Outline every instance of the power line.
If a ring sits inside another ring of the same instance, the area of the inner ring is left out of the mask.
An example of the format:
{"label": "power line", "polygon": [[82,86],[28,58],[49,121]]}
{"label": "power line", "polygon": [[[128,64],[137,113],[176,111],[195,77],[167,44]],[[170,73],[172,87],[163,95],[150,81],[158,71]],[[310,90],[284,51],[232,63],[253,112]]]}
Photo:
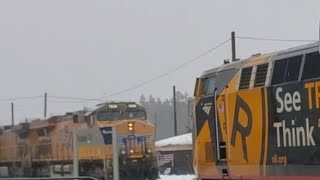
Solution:
{"label": "power line", "polygon": [[[111,97],[118,95],[137,89],[150,83],[154,81],[164,77],[181,69],[191,63],[201,58],[202,57],[207,55],[213,51],[217,49],[225,44],[231,40],[229,39],[226,40],[214,47],[204,52],[199,55],[194,57],[179,65],[174,68],[171,69],[166,72],[152,78],[148,80],[128,88],[120,91],[118,92],[113,93],[106,96],[95,98],[83,98],[79,97],[61,96],[52,96],[48,95],[49,98],[61,99],[68,100],[76,100],[73,102],[80,102],[95,101],[93,102],[101,101],[99,102],[104,101],[103,99]],[[72,103],[72,101],[52,101],[51,99],[51,102],[60,103]]]}
{"label": "power line", "polygon": [[5,101],[11,101],[26,100],[32,100],[36,99],[43,98],[43,96],[30,96],[28,97],[19,97],[5,98],[0,99],[0,101],[4,102]]}
{"label": "power line", "polygon": [[[200,58],[209,54],[213,51],[224,45],[231,40],[227,38],[227,40],[208,50],[199,55],[194,57],[179,65],[161,74],[150,79],[133,86],[117,92],[110,94],[106,96],[95,98],[69,97],[71,96],[47,96],[50,98],[60,99],[67,100],[72,100],[70,101],[54,101],[57,103],[63,103],[82,102],[88,102],[90,101],[95,102],[100,101],[100,102],[107,98],[122,94],[139,88],[153,82],[154,81],[162,78],[183,68],[189,64],[195,61],[200,59]],[[266,38],[254,37],[242,36],[238,36],[235,38],[240,39],[254,40],[263,41],[268,41],[289,42],[317,42],[317,40],[302,40],[286,39]],[[17,97],[0,99],[0,101],[8,101],[27,100],[31,100],[39,98],[43,98],[43,96],[32,96],[28,97]],[[51,100],[51,102],[55,102],[53,101]]]}
{"label": "power line", "polygon": [[[96,99],[102,99],[118,95],[122,94],[135,89],[139,88],[156,80],[166,76],[179,70],[185,66],[193,62],[210,53],[230,41],[230,39],[227,39],[227,40],[210,49],[199,55],[193,58],[192,58],[178,66],[177,67],[170,70],[151,79],[139,84],[134,86],[130,88],[125,89],[121,91],[111,94],[110,95],[98,98]],[[274,41],[293,42],[316,42],[316,40],[300,40],[284,39],[264,38],[250,37],[242,36],[238,36],[235,38],[242,39],[256,40],[267,41]]]}
{"label": "power line", "polygon": [[[48,95],[49,98],[58,99],[69,100],[73,100],[75,102],[81,102],[96,101],[102,101],[101,99],[97,99],[96,97],[96,99],[86,98],[77,97],[63,96],[52,96]],[[61,100],[60,102],[62,102]]]}
{"label": "power line", "polygon": [[69,104],[76,103],[86,103],[93,102],[95,101],[91,101],[77,100],[55,100],[49,99],[48,102],[52,103],[65,104],[71,103]]}
{"label": "power line", "polygon": [[191,63],[201,58],[202,57],[207,55],[213,51],[217,49],[225,44],[231,40],[229,39],[227,39],[227,40],[208,50],[199,55],[192,58],[170,70],[146,81],[129,88],[123,90],[118,92],[116,92],[106,96],[97,98],[98,99],[103,99],[111,97],[125,93],[139,88],[152,82],[166,76],[179,70]]}
{"label": "power line", "polygon": [[[178,71],[191,63],[192,63],[209,54],[215,50],[226,44],[231,39],[227,39],[221,43],[212,48],[211,48],[204,52],[199,55],[189,59],[183,63],[169,70],[150,79],[123,90],[110,94],[109,95],[97,98],[84,98],[80,97],[60,96],[47,96],[50,98],[49,102],[56,103],[70,103],[91,102],[99,102],[104,101],[103,99],[109,98],[115,96],[134,90],[151,83],[155,81]],[[238,36],[235,38],[240,39],[254,40],[261,41],[267,41],[288,42],[317,42],[317,40],[307,40],[287,39],[265,38],[254,37],[242,36]],[[39,96],[20,97],[4,98],[0,99],[0,102],[16,101],[29,100],[33,100],[41,98],[43,98],[43,94]],[[53,99],[58,99],[56,100],[51,100]],[[69,100],[67,101],[62,101],[64,100]],[[58,100],[60,99],[61,101]]]}
{"label": "power line", "polygon": [[240,36],[235,37],[238,39],[256,40],[261,41],[271,41],[286,42],[310,42],[308,43],[312,42],[316,42],[319,40],[305,40],[289,39],[282,39],[270,38],[266,38],[252,37]]}

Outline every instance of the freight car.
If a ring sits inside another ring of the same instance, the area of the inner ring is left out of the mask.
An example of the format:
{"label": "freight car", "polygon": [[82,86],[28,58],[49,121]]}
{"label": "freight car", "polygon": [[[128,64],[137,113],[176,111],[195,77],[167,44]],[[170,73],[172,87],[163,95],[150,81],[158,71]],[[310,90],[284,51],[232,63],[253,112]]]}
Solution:
{"label": "freight car", "polygon": [[216,68],[205,71],[196,81],[194,96],[195,96],[195,115],[193,135],[194,141],[193,162],[194,170],[199,180],[222,179],[320,179],[320,110],[320,70],[319,42],[263,55],[257,54],[247,59],[228,63]]}
{"label": "freight car", "polygon": [[53,116],[47,119],[41,120],[36,120],[29,123],[22,123],[18,125],[1,129],[0,134],[0,176],[11,177],[23,176],[26,177],[73,176],[73,170],[72,164],[73,160],[73,133],[76,133],[78,148],[79,170],[80,175],[91,176],[101,179],[105,179],[108,175],[112,174],[112,145],[106,137],[104,133],[105,129],[109,127],[116,128],[117,134],[120,174],[122,178],[156,179],[158,175],[154,142],[155,142],[154,135],[155,130],[153,124],[147,120],[145,109],[136,103],[130,102],[102,103],[90,110],[73,112],[60,116]]}

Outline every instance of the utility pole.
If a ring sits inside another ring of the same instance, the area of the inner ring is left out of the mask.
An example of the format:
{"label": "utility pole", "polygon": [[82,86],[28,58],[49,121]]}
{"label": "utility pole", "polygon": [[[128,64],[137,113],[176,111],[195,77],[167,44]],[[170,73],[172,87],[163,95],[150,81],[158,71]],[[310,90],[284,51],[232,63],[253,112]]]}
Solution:
{"label": "utility pole", "polygon": [[116,126],[113,126],[112,129],[112,149],[113,153],[112,151],[113,159],[113,180],[119,180],[119,158],[118,153],[119,151],[117,141],[117,131]]}
{"label": "utility pole", "polygon": [[47,92],[45,92],[44,99],[44,118],[46,118],[47,112]]}
{"label": "utility pole", "polygon": [[174,85],[173,88],[173,101],[174,115],[174,135],[177,136],[178,135],[177,130],[177,120],[176,105],[176,90]]}
{"label": "utility pole", "polygon": [[231,36],[232,50],[232,62],[236,61],[236,47],[235,42],[236,44],[235,39],[235,32],[233,32],[235,31],[231,32]]}
{"label": "utility pole", "polygon": [[157,140],[157,116],[156,112],[154,112],[154,116],[155,126],[154,124],[155,128],[155,140]]}
{"label": "utility pole", "polygon": [[[14,125],[14,104],[15,103],[11,102],[11,116],[12,120],[11,118],[12,122],[12,128]],[[13,169],[15,170],[16,169],[16,165],[15,161],[12,161]],[[14,159],[16,159],[16,155],[15,150],[14,148],[13,151],[15,155],[14,154]],[[16,173],[15,174],[14,172],[13,177],[16,177]]]}
{"label": "utility pole", "polygon": [[74,177],[78,177],[79,175],[79,169],[78,154],[78,132],[75,128],[73,131],[73,175]]}
{"label": "utility pole", "polygon": [[11,114],[12,126],[14,126],[14,104],[12,101],[11,106]]}

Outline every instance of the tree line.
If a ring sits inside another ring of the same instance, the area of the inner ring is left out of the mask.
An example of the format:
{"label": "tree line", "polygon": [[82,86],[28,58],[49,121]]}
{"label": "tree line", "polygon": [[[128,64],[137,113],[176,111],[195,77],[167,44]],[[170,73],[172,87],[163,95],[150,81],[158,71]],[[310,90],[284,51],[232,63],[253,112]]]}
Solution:
{"label": "tree line", "polygon": [[[154,123],[156,127],[156,139],[158,140],[174,136],[174,118],[173,97],[162,100],[160,98],[154,97],[150,94],[147,98],[143,93],[140,97],[140,104],[146,108],[147,114],[148,119]],[[177,90],[176,95],[176,103],[177,123],[177,127],[178,135],[187,133],[191,132],[192,124],[191,120],[192,114],[192,106],[191,99],[187,93],[183,93]]]}

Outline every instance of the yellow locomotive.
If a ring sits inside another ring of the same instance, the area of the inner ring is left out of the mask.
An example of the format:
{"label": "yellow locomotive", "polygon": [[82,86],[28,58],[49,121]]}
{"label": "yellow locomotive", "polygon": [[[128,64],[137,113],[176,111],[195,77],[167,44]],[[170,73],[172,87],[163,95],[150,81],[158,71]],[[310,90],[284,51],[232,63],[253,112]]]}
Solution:
{"label": "yellow locomotive", "polygon": [[193,162],[194,170],[199,180],[222,179],[320,179],[319,169],[320,163],[320,109],[319,101],[320,89],[320,65],[319,42],[263,55],[257,54],[247,59],[228,63],[216,68],[205,71],[201,77],[197,79],[195,89],[195,116],[193,136],[194,140],[194,151]]}
{"label": "yellow locomotive", "polygon": [[126,177],[148,179],[157,179],[158,173],[154,143],[155,142],[154,135],[155,131],[154,126],[151,122],[147,120],[145,109],[136,103],[130,102],[123,102],[113,103],[98,104],[96,108],[86,111],[79,111],[60,116],[54,116],[44,120],[36,120],[29,123],[23,123],[12,127],[8,126],[1,129],[0,134],[0,176],[7,177],[21,176],[28,177],[61,176],[72,176],[73,172],[73,132],[77,135],[79,170],[79,175],[91,176],[103,179],[112,173],[112,144],[108,142],[104,135],[104,129],[109,127],[116,128],[119,159],[119,165],[120,177]]}

